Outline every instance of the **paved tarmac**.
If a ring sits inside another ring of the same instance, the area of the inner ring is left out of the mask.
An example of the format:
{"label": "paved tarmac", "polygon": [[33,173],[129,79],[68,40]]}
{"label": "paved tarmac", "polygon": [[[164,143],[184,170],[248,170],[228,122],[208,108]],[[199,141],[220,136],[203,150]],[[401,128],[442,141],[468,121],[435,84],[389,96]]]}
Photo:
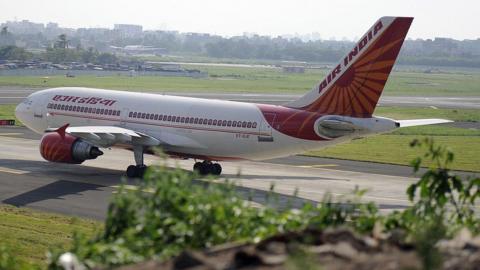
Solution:
{"label": "paved tarmac", "polygon": [[[480,109],[480,97],[429,97],[407,96],[382,96],[379,102],[379,106],[421,107],[451,108],[468,109]],[[148,93],[153,93],[203,98],[227,100],[247,102],[273,104],[280,105],[298,98],[302,95],[292,94],[253,94],[231,93],[201,93],[179,92],[150,92]],[[34,89],[7,87],[0,87],[0,104],[19,104],[26,96],[40,89]]]}
{"label": "paved tarmac", "polygon": [[[23,127],[0,127],[0,203],[22,206],[70,215],[100,219],[104,218],[110,197],[115,192],[123,179],[130,185],[135,185],[135,180],[129,180],[124,178],[124,169],[133,162],[132,152],[117,149],[106,150],[104,155],[95,160],[87,161],[81,165],[59,164],[46,162],[41,157],[38,150],[38,135],[31,134]],[[299,156],[262,162],[222,162],[224,172],[222,176],[235,181],[239,192],[246,198],[252,196],[255,203],[266,204],[266,195],[272,183],[283,207],[290,205],[298,207],[307,202],[321,201],[327,192],[337,199],[350,194],[357,187],[370,190],[362,200],[376,202],[382,211],[405,208],[409,203],[405,194],[406,187],[416,180],[408,167],[365,162],[356,162],[328,159],[320,159]],[[191,170],[194,161],[186,160],[170,160],[166,161],[170,167],[177,166],[186,170]],[[146,164],[157,164],[161,161],[152,156],[146,156]],[[298,199],[292,196],[298,187]]]}

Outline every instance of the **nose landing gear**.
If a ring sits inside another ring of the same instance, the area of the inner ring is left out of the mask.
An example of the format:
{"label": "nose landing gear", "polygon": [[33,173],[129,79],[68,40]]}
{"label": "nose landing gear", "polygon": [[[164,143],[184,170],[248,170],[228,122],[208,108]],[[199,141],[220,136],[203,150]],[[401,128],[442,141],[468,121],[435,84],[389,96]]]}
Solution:
{"label": "nose landing gear", "polygon": [[137,177],[142,178],[147,168],[147,167],[144,163],[144,150],[143,146],[137,145],[136,144],[133,148],[136,165],[131,165],[127,167],[126,173],[127,177],[132,178],[133,178]]}
{"label": "nose landing gear", "polygon": [[209,175],[207,174],[216,175],[220,175],[222,171],[222,168],[220,164],[216,163],[212,163],[211,161],[206,161],[206,160],[202,162],[196,162],[193,167],[193,170],[198,172],[201,175]]}

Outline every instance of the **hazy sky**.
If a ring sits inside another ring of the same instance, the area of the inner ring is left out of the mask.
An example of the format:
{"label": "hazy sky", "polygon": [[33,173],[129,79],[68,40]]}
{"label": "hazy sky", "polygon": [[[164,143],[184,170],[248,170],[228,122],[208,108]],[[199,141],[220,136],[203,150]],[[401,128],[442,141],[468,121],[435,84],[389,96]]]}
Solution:
{"label": "hazy sky", "polygon": [[450,37],[458,39],[473,39],[480,38],[480,0],[457,0],[453,1],[439,0],[333,0],[326,1],[304,0],[289,1],[277,0],[205,0],[201,1],[187,0],[74,0],[0,0],[0,22],[27,19],[36,22],[57,22],[63,27],[105,27],[112,28],[115,23],[141,24],[146,29],[177,30],[184,32],[203,32],[230,36],[250,32],[274,36],[285,34],[302,34],[318,32],[323,39],[330,39],[331,37],[352,39],[361,36],[373,23],[378,18],[386,15],[415,17],[408,38]]}

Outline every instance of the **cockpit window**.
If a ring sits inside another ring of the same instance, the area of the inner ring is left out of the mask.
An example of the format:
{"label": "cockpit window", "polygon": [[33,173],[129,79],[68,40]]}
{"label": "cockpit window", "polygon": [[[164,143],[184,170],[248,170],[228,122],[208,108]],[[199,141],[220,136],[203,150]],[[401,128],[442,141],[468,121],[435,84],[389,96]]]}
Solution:
{"label": "cockpit window", "polygon": [[32,104],[32,102],[29,98],[25,98],[22,102],[23,104],[30,105]]}

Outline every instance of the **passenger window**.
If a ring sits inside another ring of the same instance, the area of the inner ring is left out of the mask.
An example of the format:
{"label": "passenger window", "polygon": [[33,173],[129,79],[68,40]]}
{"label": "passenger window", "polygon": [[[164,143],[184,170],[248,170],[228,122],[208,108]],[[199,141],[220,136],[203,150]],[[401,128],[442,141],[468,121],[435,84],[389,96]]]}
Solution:
{"label": "passenger window", "polygon": [[158,114],[155,114],[154,116],[154,120],[158,120]]}
{"label": "passenger window", "polygon": [[129,112],[129,117],[131,118],[133,116],[133,112]]}
{"label": "passenger window", "polygon": [[212,119],[208,119],[208,125],[212,125]]}
{"label": "passenger window", "polygon": [[[137,114],[137,112],[133,112],[132,117],[135,118],[136,118]],[[111,113],[110,112],[110,114],[111,114]]]}
{"label": "passenger window", "polygon": [[193,124],[194,120],[194,119],[192,116],[189,121],[190,124]]}
{"label": "passenger window", "polygon": [[101,109],[100,112],[100,114],[104,114],[104,109]]}
{"label": "passenger window", "polygon": [[167,115],[164,115],[163,117],[163,121],[166,121],[167,119]]}
{"label": "passenger window", "polygon": [[257,122],[253,122],[252,128],[256,128],[257,126]]}
{"label": "passenger window", "polygon": [[252,127],[252,123],[250,122],[247,123],[247,128],[251,128]]}
{"label": "passenger window", "polygon": [[242,126],[242,128],[245,128],[247,124],[246,121],[243,121]]}
{"label": "passenger window", "polygon": [[189,117],[185,117],[185,123],[189,123],[190,118]]}
{"label": "passenger window", "polygon": [[184,123],[185,123],[185,117],[181,117],[181,121],[179,122]]}
{"label": "passenger window", "polygon": [[227,122],[227,126],[230,127],[231,127],[232,123],[232,121],[230,120]]}
{"label": "passenger window", "polygon": [[227,125],[227,121],[225,120],[223,120],[222,125],[222,126],[226,126]]}
{"label": "passenger window", "polygon": [[194,124],[198,124],[198,118],[195,118],[194,120]]}
{"label": "passenger window", "polygon": [[235,121],[234,120],[232,126],[235,127],[237,126],[237,122]]}
{"label": "passenger window", "polygon": [[217,120],[215,120],[217,119],[213,120],[213,125],[217,125]]}

